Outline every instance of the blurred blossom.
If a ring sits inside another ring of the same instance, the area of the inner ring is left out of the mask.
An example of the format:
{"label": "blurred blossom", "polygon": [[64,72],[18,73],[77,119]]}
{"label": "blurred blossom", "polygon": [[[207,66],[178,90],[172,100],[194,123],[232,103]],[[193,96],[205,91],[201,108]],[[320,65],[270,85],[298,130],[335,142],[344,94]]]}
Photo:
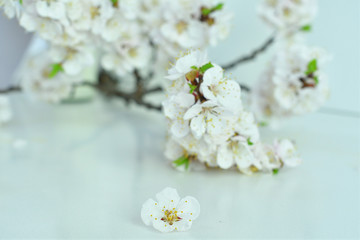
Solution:
{"label": "blurred blossom", "polygon": [[288,47],[280,47],[273,58],[271,62],[252,91],[251,95],[252,103],[252,108],[260,120],[274,124],[284,118],[316,111],[327,99],[329,95],[329,90],[327,76],[323,73],[324,65],[329,59],[329,57],[324,50],[317,48],[312,48],[302,45],[292,45]]}
{"label": "blurred blossom", "polygon": [[[177,55],[179,51],[194,47],[199,48],[205,48],[210,45],[214,45],[228,35],[230,14],[223,10],[223,5],[215,1],[209,0],[194,1],[186,0],[141,0],[137,1],[125,0],[118,1],[106,0],[65,0],[49,1],[45,0],[17,1],[0,1],[0,6],[8,17],[17,17],[21,26],[28,31],[37,33],[40,37],[50,42],[50,58],[47,58],[47,62],[42,61],[38,64],[32,60],[32,72],[23,79],[23,85],[36,90],[29,92],[41,94],[38,99],[53,102],[57,102],[66,97],[72,86],[68,84],[75,75],[79,75],[86,68],[99,62],[104,69],[112,72],[121,77],[133,72],[134,68],[144,71],[152,68],[152,56],[157,56],[156,65],[162,65]],[[45,68],[50,68],[57,63],[61,69],[58,76],[52,77],[51,81],[44,81],[49,77],[43,74]],[[96,61],[92,49],[98,49],[100,61]]]}

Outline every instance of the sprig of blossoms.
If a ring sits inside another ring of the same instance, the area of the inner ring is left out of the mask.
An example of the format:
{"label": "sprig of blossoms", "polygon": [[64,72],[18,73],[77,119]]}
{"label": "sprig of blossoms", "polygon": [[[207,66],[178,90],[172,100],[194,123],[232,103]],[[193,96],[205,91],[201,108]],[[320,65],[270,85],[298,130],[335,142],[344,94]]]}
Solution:
{"label": "sprig of blossoms", "polygon": [[[253,114],[243,109],[241,98],[241,90],[238,83],[226,77],[222,68],[208,60],[205,52],[198,50],[193,50],[179,58],[169,71],[166,78],[170,81],[167,91],[169,96],[163,103],[164,113],[168,120],[168,140],[165,153],[166,157],[177,167],[188,168],[191,162],[198,161],[212,167],[218,167],[226,169],[236,166],[242,173],[250,173],[260,171],[268,172],[286,166],[295,166],[300,162],[292,143],[287,140],[277,141],[272,145],[262,144],[259,140],[259,132]],[[294,157],[298,160],[293,161]]]}
{"label": "sprig of blossoms", "polygon": [[328,99],[329,93],[329,88],[327,78],[323,71],[324,65],[329,58],[324,50],[317,48],[312,48],[302,45],[292,45],[282,49],[276,53],[271,62],[254,88],[251,95],[252,103],[252,108],[259,118],[267,122],[271,122],[275,123],[276,121],[284,118],[316,111]]}
{"label": "sprig of blossoms", "polygon": [[[0,6],[9,18],[16,17],[19,21],[20,25],[30,32],[34,32],[51,44],[47,51],[51,53],[46,64],[49,68],[55,64],[62,65],[62,75],[60,82],[71,79],[67,82],[71,85],[72,77],[80,74],[87,68],[99,62],[104,69],[113,72],[120,77],[128,76],[136,69],[147,71],[152,68],[153,56],[158,56],[156,65],[163,65],[179,51],[192,47],[201,48],[216,44],[219,39],[223,39],[227,35],[229,28],[229,14],[223,10],[223,4],[209,0],[194,1],[182,0],[159,0],[155,1],[141,0],[134,1],[130,0],[34,0],[28,1],[6,0],[0,0]],[[33,68],[42,68],[45,66],[33,64]],[[36,81],[28,77],[22,81]],[[56,82],[58,78],[53,78],[52,82]],[[96,61],[98,57],[101,61]],[[32,83],[23,83],[27,85]]]}
{"label": "sprig of blossoms", "polygon": [[312,21],[317,13],[317,0],[263,0],[258,7],[258,13],[261,18],[272,27],[284,35],[291,35],[296,33],[300,30],[306,31],[310,30]]}

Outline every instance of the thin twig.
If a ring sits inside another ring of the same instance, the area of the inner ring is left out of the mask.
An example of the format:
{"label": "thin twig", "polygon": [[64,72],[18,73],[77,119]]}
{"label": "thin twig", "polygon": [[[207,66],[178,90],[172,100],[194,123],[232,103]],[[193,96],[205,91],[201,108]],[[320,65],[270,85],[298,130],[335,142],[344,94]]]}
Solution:
{"label": "thin twig", "polygon": [[271,36],[267,41],[258,48],[253,51],[253,52],[246,56],[241,57],[232,62],[228,64],[223,66],[223,69],[227,70],[235,67],[240,64],[254,59],[261,53],[267,50],[268,47],[274,42],[275,38],[274,36]]}
{"label": "thin twig", "polygon": [[242,91],[249,92],[251,91],[250,87],[246,85],[242,84],[239,83],[240,86]]}
{"label": "thin twig", "polygon": [[12,86],[4,89],[0,89],[0,93],[2,93],[0,94],[5,93],[17,92],[21,91],[21,87],[17,86]]}

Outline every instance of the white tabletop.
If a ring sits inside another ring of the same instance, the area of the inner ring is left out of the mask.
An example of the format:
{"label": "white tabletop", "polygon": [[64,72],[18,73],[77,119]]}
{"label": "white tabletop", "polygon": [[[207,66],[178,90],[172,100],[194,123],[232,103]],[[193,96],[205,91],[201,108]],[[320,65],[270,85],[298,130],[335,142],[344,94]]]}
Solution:
{"label": "white tabletop", "polygon": [[[246,176],[234,171],[213,170],[202,172],[179,172],[171,168],[163,156],[165,132],[165,122],[162,114],[135,107],[129,110],[119,102],[105,103],[99,99],[87,104],[65,104],[56,107],[30,103],[23,96],[13,95],[11,99],[15,112],[15,118],[10,124],[0,129],[0,238],[143,238],[147,239],[176,238],[200,239],[211,238],[332,238],[359,237],[359,118],[318,113],[292,120],[278,132],[262,129],[263,139],[269,140],[277,136],[295,138],[304,161],[300,167],[282,171],[277,175],[264,175]],[[140,210],[143,202],[167,186],[176,187],[181,196],[191,195],[197,198],[201,205],[201,213],[189,232],[164,234],[144,225],[140,218]]]}

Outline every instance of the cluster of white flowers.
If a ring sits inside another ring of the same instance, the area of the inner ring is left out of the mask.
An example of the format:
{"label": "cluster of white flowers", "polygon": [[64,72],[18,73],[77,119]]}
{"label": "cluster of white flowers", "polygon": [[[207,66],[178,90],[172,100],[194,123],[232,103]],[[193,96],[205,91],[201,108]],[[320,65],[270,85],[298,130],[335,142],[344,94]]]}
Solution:
{"label": "cluster of white flowers", "polygon": [[186,231],[190,229],[194,220],[199,216],[200,212],[200,205],[198,201],[194,197],[188,196],[181,199],[176,190],[168,187],[163,190],[156,195],[157,202],[152,199],[149,199],[143,204],[141,212],[141,217],[143,221],[147,225],[152,225],[156,229],[162,232],[181,231]]}
{"label": "cluster of white flowers", "polygon": [[261,77],[253,91],[252,98],[253,109],[262,120],[266,121],[279,120],[282,118],[295,115],[299,115],[317,110],[327,99],[329,95],[329,90],[327,78],[321,70],[328,58],[326,54],[323,50],[316,48],[309,48],[303,45],[291,45],[291,46],[276,53],[268,67]]}
{"label": "cluster of white flowers", "polygon": [[[99,62],[104,69],[115,72],[120,77],[130,73],[135,69],[145,69],[150,67],[153,55],[166,62],[179,51],[190,47],[203,48],[215,43],[226,36],[229,28],[229,15],[222,9],[223,5],[211,0],[192,1],[185,0],[97,0],[0,0],[0,6],[9,18],[17,17],[20,25],[28,31],[37,33],[40,37],[48,41],[50,45],[46,58],[48,62],[41,61],[38,67],[34,61],[31,69],[35,71],[36,79],[32,79],[30,83],[24,85],[42,85],[34,88],[38,90],[47,88],[54,94],[59,92],[59,96],[39,97],[43,99],[60,100],[66,97],[64,93],[70,89],[73,83],[72,79],[80,74],[87,67]],[[94,48],[100,53],[100,61],[96,61],[94,54]],[[49,69],[53,74],[41,74],[44,68]],[[59,73],[63,73],[61,77],[54,77]],[[59,88],[63,89],[61,91],[52,91]],[[25,79],[30,80],[31,76]]]}
{"label": "cluster of white flowers", "polygon": [[317,0],[263,0],[258,7],[258,13],[260,17],[278,31],[283,34],[293,34],[297,32],[302,29],[305,30],[310,27],[312,21],[316,15],[317,11]]}
{"label": "cluster of white flowers", "polygon": [[252,91],[251,98],[251,106],[258,119],[274,126],[278,124],[279,120],[296,115],[299,115],[315,111],[326,101],[329,95],[329,90],[327,78],[323,72],[324,64],[329,58],[325,51],[321,49],[306,46],[302,38],[297,37],[302,31],[309,31],[311,27],[310,24],[315,15],[317,7],[315,0],[265,0],[260,7],[260,14],[267,22],[271,22],[280,31],[279,40],[275,55]]}
{"label": "cluster of white flowers", "polygon": [[176,166],[183,168],[188,168],[190,162],[197,160],[211,167],[219,167],[225,169],[237,166],[240,171],[249,174],[253,172],[262,171],[266,172],[278,169],[284,165],[295,166],[300,162],[293,145],[289,140],[276,141],[273,145],[262,144],[259,140],[259,134],[257,125],[252,114],[244,110],[240,96],[241,90],[238,83],[225,77],[223,69],[219,66],[208,61],[205,51],[194,50],[178,59],[171,69],[169,69],[167,78],[171,81],[167,90],[169,96],[163,103],[164,113],[168,120],[168,140],[165,155]]}

